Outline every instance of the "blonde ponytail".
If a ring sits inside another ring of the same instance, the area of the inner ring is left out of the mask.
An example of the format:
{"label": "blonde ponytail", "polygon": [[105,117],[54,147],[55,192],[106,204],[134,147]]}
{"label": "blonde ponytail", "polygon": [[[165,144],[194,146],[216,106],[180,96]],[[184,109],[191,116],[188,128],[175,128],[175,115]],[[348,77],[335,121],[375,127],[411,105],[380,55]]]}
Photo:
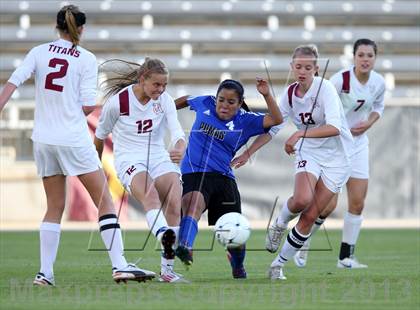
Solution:
{"label": "blonde ponytail", "polygon": [[148,79],[153,74],[163,74],[167,75],[169,72],[165,64],[160,60],[146,57],[142,65],[139,64],[118,59],[112,59],[107,61],[100,65],[100,72],[105,74],[109,77],[99,85],[104,94],[104,100],[108,99],[112,95],[116,94],[127,86],[138,83],[141,77]]}

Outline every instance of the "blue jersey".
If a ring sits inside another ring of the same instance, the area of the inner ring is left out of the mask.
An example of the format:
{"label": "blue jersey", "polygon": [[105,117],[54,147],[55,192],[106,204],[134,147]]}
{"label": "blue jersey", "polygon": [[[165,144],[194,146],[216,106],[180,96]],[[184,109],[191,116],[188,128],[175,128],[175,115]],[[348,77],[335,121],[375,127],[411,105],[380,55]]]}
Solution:
{"label": "blue jersey", "polygon": [[189,141],[187,149],[181,165],[182,174],[198,172],[216,172],[234,179],[234,176],[230,164],[237,151],[247,142],[250,137],[261,134],[265,132],[263,125],[264,114],[260,113],[247,112],[242,109],[231,119],[226,121],[219,119],[216,113],[216,98],[213,96],[201,96],[197,97],[189,97],[187,101],[191,110],[196,111],[196,118],[189,137]]}

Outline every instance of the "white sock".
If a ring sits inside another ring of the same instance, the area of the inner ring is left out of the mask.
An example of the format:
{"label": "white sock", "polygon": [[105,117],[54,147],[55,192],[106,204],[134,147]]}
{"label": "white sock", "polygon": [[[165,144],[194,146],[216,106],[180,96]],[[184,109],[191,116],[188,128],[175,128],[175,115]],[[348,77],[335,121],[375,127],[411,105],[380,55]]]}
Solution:
{"label": "white sock", "polygon": [[174,266],[174,263],[175,259],[167,259],[162,256],[161,257],[161,273],[164,273],[167,269],[173,270]]}
{"label": "white sock", "polygon": [[288,223],[298,215],[300,214],[298,213],[291,213],[289,209],[287,203],[288,200],[286,200],[283,204],[282,208],[278,217],[276,221],[277,225],[282,226],[287,226]]}
{"label": "white sock", "polygon": [[342,242],[351,245],[355,245],[357,241],[361,227],[361,224],[363,219],[361,215],[355,215],[348,212],[345,213],[344,220]]}
{"label": "white sock", "polygon": [[272,267],[277,266],[282,266],[295,255],[298,250],[302,247],[305,242],[311,235],[310,232],[308,235],[304,235],[299,232],[295,226],[289,233],[286,239],[280,252],[276,258],[271,265]]}
{"label": "white sock", "polygon": [[59,244],[60,236],[60,224],[47,222],[42,222],[40,228],[40,259],[41,265],[40,272],[50,279],[54,277],[53,268],[54,263],[56,259]]}
{"label": "white sock", "polygon": [[168,225],[163,213],[160,209],[151,209],[146,213],[146,217],[149,229],[150,229],[155,237],[158,237],[159,234],[164,231],[168,228]]}
{"label": "white sock", "polygon": [[127,266],[127,262],[124,256],[124,250],[121,231],[118,222],[117,216],[114,214],[108,214],[100,217],[99,219],[100,233],[106,249],[107,249],[113,268],[121,269]]}

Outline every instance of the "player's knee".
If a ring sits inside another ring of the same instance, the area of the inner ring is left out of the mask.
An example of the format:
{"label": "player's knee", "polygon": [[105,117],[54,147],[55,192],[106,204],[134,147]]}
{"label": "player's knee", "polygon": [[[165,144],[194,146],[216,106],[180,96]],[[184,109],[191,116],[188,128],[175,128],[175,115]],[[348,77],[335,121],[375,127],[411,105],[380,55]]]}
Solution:
{"label": "player's knee", "polygon": [[165,216],[168,218],[180,218],[181,216],[181,211],[179,206],[175,204],[173,205],[168,205],[165,211]]}
{"label": "player's knee", "polygon": [[349,213],[350,213],[354,215],[361,215],[363,210],[363,205],[358,205],[360,206],[353,206],[349,208]]}
{"label": "player's knee", "polygon": [[310,197],[302,196],[295,196],[293,200],[293,209],[296,211],[302,211],[307,208],[310,204],[311,203],[311,199]]}
{"label": "player's knee", "polygon": [[349,212],[355,215],[360,215],[362,213],[364,206],[364,201],[362,200],[358,200],[356,201],[352,201],[349,206]]}

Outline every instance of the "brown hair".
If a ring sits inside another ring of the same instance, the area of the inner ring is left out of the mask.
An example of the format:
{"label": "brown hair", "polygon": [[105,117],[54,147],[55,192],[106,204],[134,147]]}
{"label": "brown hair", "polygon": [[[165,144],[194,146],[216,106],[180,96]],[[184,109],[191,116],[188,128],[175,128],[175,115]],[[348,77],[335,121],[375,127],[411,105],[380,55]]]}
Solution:
{"label": "brown hair", "polygon": [[100,65],[100,72],[111,76],[102,82],[100,86],[104,93],[104,98],[106,99],[122,90],[123,89],[128,86],[139,82],[140,77],[147,79],[153,74],[170,74],[165,64],[160,60],[146,57],[142,65],[135,63],[117,59],[112,59],[107,61]]}
{"label": "brown hair", "polygon": [[80,34],[78,28],[86,23],[86,17],[85,13],[81,12],[77,6],[72,5],[68,5],[61,8],[61,9],[57,14],[57,22],[56,29],[62,32],[69,34],[71,40],[74,46],[79,45],[80,39]]}

